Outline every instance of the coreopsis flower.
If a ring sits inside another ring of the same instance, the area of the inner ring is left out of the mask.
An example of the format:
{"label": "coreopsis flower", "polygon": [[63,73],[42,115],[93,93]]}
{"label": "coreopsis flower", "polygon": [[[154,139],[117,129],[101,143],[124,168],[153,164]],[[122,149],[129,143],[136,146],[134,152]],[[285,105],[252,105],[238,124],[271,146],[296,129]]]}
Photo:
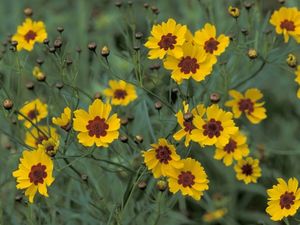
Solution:
{"label": "coreopsis flower", "polygon": [[247,157],[247,158],[239,160],[235,166],[234,167],[234,171],[235,169],[237,179],[240,180],[244,181],[244,183],[248,184],[252,182],[255,183],[256,183],[258,178],[261,177],[261,169],[259,165],[259,161],[258,159],[254,159],[251,157]]}
{"label": "coreopsis flower", "polygon": [[110,88],[104,90],[104,95],[110,99],[111,99],[111,104],[114,105],[121,105],[126,106],[137,98],[137,94],[134,85],[133,85],[122,80],[119,81],[115,80],[110,80],[109,83]]}
{"label": "coreopsis flower", "polygon": [[44,104],[40,99],[36,99],[34,100],[29,102],[25,102],[24,106],[20,109],[20,113],[23,115],[18,114],[18,120],[25,120],[24,122],[24,126],[28,128],[32,127],[32,123],[36,124],[37,123],[48,115],[47,104]]}
{"label": "coreopsis flower", "polygon": [[201,48],[197,46],[187,42],[182,46],[183,54],[181,57],[177,58],[171,55],[167,56],[164,62],[164,67],[169,70],[172,70],[171,78],[175,80],[179,84],[181,84],[183,80],[192,78],[198,82],[204,80],[206,76],[207,76],[211,73],[213,66],[216,62],[216,58],[210,56]]}
{"label": "coreopsis flower", "polygon": [[230,89],[229,94],[233,99],[226,102],[225,105],[232,108],[232,111],[234,115],[234,118],[238,118],[244,113],[251,123],[256,124],[260,122],[267,117],[266,113],[266,109],[263,107],[264,103],[265,102],[259,102],[263,97],[263,95],[260,90],[259,90],[255,88],[251,88],[246,91],[245,94],[243,94],[235,90],[231,90]]}
{"label": "coreopsis flower", "polygon": [[297,65],[297,59],[295,55],[291,53],[290,53],[286,59],[286,61],[289,67],[290,66],[292,68],[296,67]]}
{"label": "coreopsis flower", "polygon": [[155,25],[152,27],[151,34],[152,36],[149,37],[147,42],[145,43],[145,47],[150,48],[149,55],[148,54],[149,59],[157,59],[155,58],[163,59],[166,54],[171,55],[177,58],[181,57],[183,53],[181,48],[185,41],[185,36],[187,31],[187,27],[185,25],[177,24],[174,19],[170,18],[167,22],[163,22],[162,24]]}
{"label": "coreopsis flower", "polygon": [[16,179],[18,184],[16,185],[17,189],[26,189],[25,194],[29,198],[29,202],[32,203],[37,192],[46,197],[48,197],[47,188],[53,183],[54,179],[52,175],[53,169],[53,163],[51,159],[41,148],[37,150],[29,151],[27,150],[23,151],[23,155],[21,159],[19,165],[18,170],[14,171],[13,175]]}
{"label": "coreopsis flower", "polygon": [[299,44],[300,40],[300,13],[296,7],[292,8],[281,7],[280,9],[275,11],[272,15],[270,19],[270,23],[276,28],[276,33],[279,34],[283,34],[284,40],[284,42],[288,42],[290,36],[294,38]]}
{"label": "coreopsis flower", "polygon": [[71,128],[71,123],[72,123],[71,119],[72,113],[70,108],[69,107],[65,107],[63,113],[61,113],[60,117],[53,117],[52,119],[52,123],[59,126],[63,129],[67,131]]}
{"label": "coreopsis flower", "polygon": [[[297,66],[297,68],[295,72],[296,78],[295,77],[295,81],[299,86],[300,84],[300,66]],[[298,88],[297,95],[297,96],[300,100],[300,88]]]}
{"label": "coreopsis flower", "polygon": [[169,171],[173,169],[178,169],[183,167],[183,164],[180,157],[176,152],[176,150],[174,145],[169,144],[167,140],[163,138],[160,138],[157,143],[151,145],[152,148],[147,151],[143,152],[144,161],[148,169],[152,171],[153,175],[155,178],[159,178],[161,176],[167,176]]}
{"label": "coreopsis flower", "polygon": [[47,140],[51,138],[51,139],[55,140],[56,143],[59,143],[59,136],[55,128],[54,127],[42,126],[40,126],[36,127],[38,128],[34,127],[30,130],[26,132],[25,137],[25,144],[33,148],[37,149],[39,145],[43,143],[43,141]]}
{"label": "coreopsis flower", "polygon": [[224,217],[225,214],[226,216],[227,210],[226,208],[221,208],[219,209],[205,213],[202,217],[202,220],[207,223],[210,223],[218,220]]}
{"label": "coreopsis flower", "polygon": [[189,105],[184,102],[183,103],[183,112],[180,110],[176,115],[178,124],[180,125],[181,129],[174,134],[173,137],[176,141],[179,141],[185,137],[185,142],[184,142],[186,147],[188,146],[191,140],[191,134],[192,130],[196,127],[193,125],[193,121],[196,115],[201,117],[203,116],[205,112],[205,108],[203,104],[199,104],[196,108],[192,109],[191,114],[191,118],[185,118],[185,114],[186,116],[188,112],[189,114]]}
{"label": "coreopsis flower", "polygon": [[203,194],[203,192],[209,188],[208,185],[209,181],[208,181],[206,173],[200,162],[197,161],[191,158],[186,158],[188,159],[184,159],[181,161],[185,164],[184,165],[181,169],[173,170],[169,174],[168,182],[169,184],[169,188],[170,192],[175,193],[179,192],[180,190],[183,195],[188,195],[192,197],[197,200],[201,200],[200,199]]}
{"label": "coreopsis flower", "polygon": [[85,146],[92,146],[95,144],[99,147],[106,147],[116,139],[119,137],[120,120],[116,113],[109,117],[111,110],[111,104],[103,103],[100,99],[96,99],[89,107],[88,112],[82,109],[74,111],[73,125],[73,129],[79,132],[77,137],[80,143]]}
{"label": "coreopsis flower", "polygon": [[233,162],[233,160],[239,160],[243,158],[244,157],[248,156],[249,152],[249,149],[247,143],[247,139],[245,135],[240,132],[238,132],[233,135],[231,135],[228,143],[224,146],[217,144],[215,153],[214,158],[218,160],[223,160],[223,162],[226,166],[230,166]]}
{"label": "coreopsis flower", "polygon": [[33,21],[29,18],[26,18],[25,22],[20,26],[18,26],[16,34],[12,35],[12,40],[18,42],[17,48],[18,52],[24,49],[31,52],[36,42],[42,43],[47,37],[47,33],[45,28],[45,24],[41,21]]}
{"label": "coreopsis flower", "polygon": [[217,104],[213,104],[206,109],[206,117],[202,118],[196,115],[193,121],[194,128],[191,133],[191,137],[192,141],[198,142],[201,146],[212,145],[224,146],[229,143],[230,137],[231,135],[235,134],[238,130],[232,118],[233,116],[231,112],[227,112],[220,108]]}
{"label": "coreopsis flower", "polygon": [[295,215],[300,206],[300,190],[298,187],[298,180],[295,178],[290,178],[287,183],[281,178],[277,178],[278,184],[273,186],[272,188],[267,190],[268,198],[268,207],[266,208],[266,212],[270,215],[272,220],[277,221],[281,220],[286,217]]}
{"label": "coreopsis flower", "polygon": [[220,56],[225,50],[228,46],[230,42],[230,41],[229,37],[223,34],[222,34],[217,37],[216,30],[215,26],[211,24],[207,23],[206,23],[203,29],[201,29],[195,32],[194,42],[202,48],[208,54],[214,56]]}
{"label": "coreopsis flower", "polygon": [[58,151],[60,142],[59,143],[59,139],[56,139],[51,137],[49,138],[48,138],[42,141],[42,143],[38,144],[38,149],[42,149],[46,154],[52,157],[55,156]]}
{"label": "coreopsis flower", "polygon": [[232,17],[237,18],[240,16],[240,12],[239,8],[230,6],[228,8],[228,12]]}

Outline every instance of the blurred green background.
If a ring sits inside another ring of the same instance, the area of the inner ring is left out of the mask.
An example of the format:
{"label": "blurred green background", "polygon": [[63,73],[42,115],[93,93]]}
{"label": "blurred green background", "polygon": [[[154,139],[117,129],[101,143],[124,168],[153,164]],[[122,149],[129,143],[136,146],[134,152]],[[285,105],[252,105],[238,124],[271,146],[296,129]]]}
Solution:
{"label": "blurred green background", "polygon": [[[248,11],[244,8],[244,1],[212,0],[194,0],[132,1],[132,5],[122,0],[122,7],[116,7],[114,0],[64,0],[30,0],[26,1],[10,0],[0,0],[0,40],[4,43],[1,47],[0,76],[1,81],[0,100],[6,99],[5,88],[15,103],[15,108],[19,108],[25,101],[39,97],[49,104],[49,118],[43,123],[48,124],[52,116],[57,116],[67,104],[74,108],[78,99],[73,89],[66,86],[60,91],[55,88],[56,82],[60,81],[63,70],[67,80],[91,96],[105,88],[109,79],[114,79],[104,66],[99,50],[106,44],[110,49],[109,63],[115,73],[127,80],[134,80],[135,54],[134,46],[140,46],[145,86],[163,98],[168,100],[170,89],[177,87],[169,78],[170,73],[162,68],[158,70],[149,69],[160,61],[151,61],[146,58],[147,51],[143,46],[153,23],[164,21],[171,17],[181,24],[187,24],[192,32],[200,28],[207,22],[215,23],[219,33],[224,33],[232,36],[233,40],[230,46],[220,58],[210,78],[201,84],[193,82],[193,94],[198,102],[209,104],[209,96],[213,91],[221,94],[221,106],[228,97],[226,93],[235,83],[248,77],[260,68],[261,63],[260,58],[251,61],[247,56],[248,48],[255,48],[260,56],[268,61],[256,77],[237,89],[243,91],[250,87],[257,87],[264,93],[268,118],[258,125],[252,125],[245,119],[238,120],[238,124],[248,136],[248,142],[253,156],[260,158],[263,175],[257,184],[246,185],[236,180],[234,170],[213,159],[213,148],[200,149],[199,145],[193,144],[191,150],[192,156],[202,163],[209,177],[210,187],[202,200],[198,202],[177,194],[173,196],[167,191],[161,192],[155,187],[155,181],[149,173],[143,178],[148,184],[144,191],[136,187],[125,208],[120,207],[128,197],[128,189],[132,188],[135,174],[122,168],[98,159],[104,159],[124,165],[132,170],[137,170],[141,164],[140,151],[148,148],[157,138],[168,135],[176,123],[176,119],[165,106],[159,113],[152,107],[157,99],[138,88],[139,99],[127,107],[115,109],[121,117],[134,116],[133,120],[120,132],[129,136],[142,135],[144,140],[141,144],[126,144],[116,141],[110,149],[95,149],[94,154],[96,159],[82,158],[74,163],[77,173],[70,168],[62,169],[66,164],[59,156],[55,159],[56,169],[54,173],[56,180],[49,190],[49,198],[36,197],[36,203],[32,205],[27,204],[26,198],[21,198],[22,192],[15,189],[15,180],[11,174],[16,168],[23,149],[22,144],[25,130],[21,123],[14,124],[15,115],[1,108],[0,185],[0,225],[77,224],[89,225],[96,224],[206,224],[201,220],[204,213],[222,207],[228,208],[228,212],[223,219],[212,223],[226,225],[281,224],[270,221],[265,212],[267,198],[265,190],[275,184],[277,177],[299,177],[299,163],[300,100],[296,98],[297,85],[294,81],[294,70],[288,67],[285,60],[289,52],[300,57],[299,45],[292,40],[286,45],[280,36],[275,39],[274,29],[268,22],[271,12],[281,6],[276,0],[247,0],[255,5]],[[10,51],[7,42],[8,36],[14,33],[17,27],[24,19],[23,9],[30,6],[34,11],[33,19],[45,21],[50,45],[60,34],[55,30],[59,26],[63,26],[65,30],[62,34],[63,46],[58,58],[49,53],[43,44],[36,45],[34,51],[17,53]],[[47,84],[36,81],[31,73],[38,57],[44,60],[42,68],[47,76]],[[66,144],[70,161],[74,160],[71,156],[84,154],[92,149],[86,149],[74,141]],[[241,16],[237,21],[229,16],[227,10],[229,4],[241,8]],[[87,46],[92,40],[98,44],[97,57],[89,52]],[[91,101],[87,96],[80,93],[79,106],[86,108]],[[16,86],[21,74],[25,77],[21,93],[16,96]],[[299,0],[286,0],[285,6],[300,6]],[[181,142],[177,146],[180,154],[185,156],[186,150]],[[172,105],[176,111],[182,105],[179,97]],[[65,59],[72,59],[73,64],[67,68],[62,66]],[[134,38],[135,32],[142,32],[145,36],[139,41]],[[33,82],[35,87],[33,91],[26,88],[27,82]],[[204,87],[208,90],[203,99],[199,99]],[[159,15],[153,13],[152,7],[158,7]],[[63,147],[66,134],[61,131]],[[76,140],[76,134],[71,132],[71,140]],[[296,219],[292,219],[290,224],[299,224]],[[241,30],[247,30],[247,35],[242,34]],[[20,69],[17,63],[19,58],[21,64]],[[148,8],[143,7],[145,3],[149,4]]]}

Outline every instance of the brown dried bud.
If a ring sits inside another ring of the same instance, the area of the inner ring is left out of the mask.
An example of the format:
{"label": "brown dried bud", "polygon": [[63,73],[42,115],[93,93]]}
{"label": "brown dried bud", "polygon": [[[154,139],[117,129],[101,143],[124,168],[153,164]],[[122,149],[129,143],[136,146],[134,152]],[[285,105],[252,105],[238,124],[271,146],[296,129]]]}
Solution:
{"label": "brown dried bud", "polygon": [[16,47],[12,46],[10,46],[9,49],[10,50],[13,52],[16,52]]}
{"label": "brown dried bud", "polygon": [[131,114],[130,113],[127,117],[129,121],[133,121],[134,120],[134,116]]}
{"label": "brown dried bud", "polygon": [[65,30],[64,29],[62,26],[58,26],[57,29],[58,32],[61,33]]}
{"label": "brown dried bud", "polygon": [[243,35],[247,36],[249,33],[247,29],[246,28],[242,28],[241,31]]}
{"label": "brown dried bud", "polygon": [[121,118],[121,125],[125,126],[126,125],[127,125],[129,121],[128,122],[128,118]]}
{"label": "brown dried bud", "polygon": [[44,39],[43,43],[46,45],[48,45],[50,43],[49,39]]}
{"label": "brown dried bud", "polygon": [[160,191],[162,191],[162,192],[166,190],[168,186],[167,182],[164,180],[158,180],[156,184],[156,188]]}
{"label": "brown dried bud", "polygon": [[54,47],[57,49],[61,48],[61,47],[63,43],[61,39],[59,38],[55,40],[54,43]]}
{"label": "brown dried bud", "polygon": [[154,107],[155,105],[155,109],[160,110],[162,107],[162,102],[158,101],[156,103],[155,101]]}
{"label": "brown dried bud", "polygon": [[127,2],[129,6],[132,6],[133,4],[133,2],[131,1],[129,1]]}
{"label": "brown dried bud", "polygon": [[212,93],[210,96],[210,101],[213,103],[218,103],[220,100],[220,94],[218,93]]}
{"label": "brown dried bud", "polygon": [[55,47],[50,47],[49,50],[50,53],[55,53],[56,50]]}
{"label": "brown dried bud", "polygon": [[96,92],[94,95],[94,100],[97,99],[102,99],[101,93],[100,92]]}
{"label": "brown dried bud", "polygon": [[17,202],[21,202],[23,198],[23,196],[19,194],[15,196],[15,201]]}
{"label": "brown dried bud", "polygon": [[83,175],[82,173],[81,178],[84,182],[88,181],[88,175],[84,174]]}
{"label": "brown dried bud", "polygon": [[159,15],[159,9],[157,7],[153,6],[152,5],[151,9],[153,13],[157,15],[158,13]]}
{"label": "brown dried bud", "polygon": [[62,82],[58,82],[55,84],[56,88],[61,89],[65,86],[64,85]]}
{"label": "brown dried bud", "polygon": [[66,60],[65,58],[65,62],[67,66],[68,66],[72,65],[73,62],[71,58],[67,58]]}
{"label": "brown dried bud", "polygon": [[44,60],[40,58],[37,58],[36,61],[37,64],[41,66],[44,62]]}
{"label": "brown dried bud", "polygon": [[122,1],[116,1],[115,4],[116,7],[120,8],[122,5]]}
{"label": "brown dried bud", "polygon": [[138,45],[134,45],[133,49],[136,51],[139,51],[140,50],[140,46]]}
{"label": "brown dried bud", "polygon": [[124,135],[123,135],[119,137],[120,141],[124,143],[127,143],[128,141],[128,137]]}
{"label": "brown dried bud", "polygon": [[79,55],[82,51],[83,50],[79,47],[76,48],[77,53],[79,53]]}
{"label": "brown dried bud", "polygon": [[29,90],[33,90],[34,88],[34,83],[30,81],[26,83],[26,88]]}
{"label": "brown dried bud", "polygon": [[3,107],[7,110],[13,109],[12,108],[14,104],[13,101],[9,99],[5,99],[3,102]]}
{"label": "brown dried bud", "polygon": [[24,9],[24,15],[27,17],[31,17],[33,15],[33,11],[32,8],[28,8],[30,7]]}
{"label": "brown dried bud", "polygon": [[147,186],[147,185],[146,181],[140,181],[138,184],[138,188],[142,190],[145,190]]}
{"label": "brown dried bud", "polygon": [[150,66],[150,70],[159,70],[160,68],[160,64],[158,63],[154,63],[154,64]]}
{"label": "brown dried bud", "polygon": [[10,150],[12,147],[11,143],[6,143],[4,147],[8,150]]}
{"label": "brown dried bud", "polygon": [[103,46],[103,48],[101,50],[101,55],[104,57],[108,57],[110,53],[110,51],[108,47],[107,46]]}
{"label": "brown dried bud", "polygon": [[134,139],[135,143],[139,144],[143,142],[143,137],[140,135],[136,135]]}
{"label": "brown dried bud", "polygon": [[144,3],[144,8],[147,9],[149,8],[149,4],[148,3]]}
{"label": "brown dried bud", "polygon": [[11,44],[13,47],[17,47],[18,43],[17,41],[13,40],[12,42],[11,40]]}
{"label": "brown dried bud", "polygon": [[88,45],[88,49],[91,51],[95,52],[96,48],[97,48],[97,44],[94,42],[90,42]]}
{"label": "brown dried bud", "polygon": [[250,10],[252,8],[253,4],[252,2],[246,2],[245,1],[244,6],[247,10]]}
{"label": "brown dried bud", "polygon": [[135,33],[135,38],[137,39],[141,39],[143,37],[143,33],[142,32],[139,32]]}
{"label": "brown dried bud", "polygon": [[193,114],[190,112],[188,112],[184,114],[183,117],[186,122],[191,122],[193,119]]}
{"label": "brown dried bud", "polygon": [[283,4],[287,1],[285,0],[279,0],[277,1],[281,4]]}

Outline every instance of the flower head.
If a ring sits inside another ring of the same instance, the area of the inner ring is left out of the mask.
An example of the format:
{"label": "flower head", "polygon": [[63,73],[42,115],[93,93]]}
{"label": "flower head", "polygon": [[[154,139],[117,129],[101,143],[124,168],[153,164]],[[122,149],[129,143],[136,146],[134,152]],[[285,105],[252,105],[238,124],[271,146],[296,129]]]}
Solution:
{"label": "flower head", "polygon": [[28,51],[32,51],[33,47],[36,42],[42,43],[47,37],[47,33],[45,28],[45,24],[41,21],[33,21],[29,18],[26,18],[25,22],[20,26],[18,26],[17,31],[17,33],[13,35],[12,40],[18,42],[17,48],[18,52],[24,49]]}
{"label": "flower head", "polygon": [[226,166],[230,166],[233,162],[233,160],[239,160],[243,158],[244,157],[248,156],[249,152],[249,149],[247,143],[247,139],[245,135],[240,132],[238,132],[233,135],[231,135],[228,143],[224,146],[217,144],[215,153],[214,158],[219,160],[223,160],[223,162]]}
{"label": "flower head", "polygon": [[232,113],[224,111],[218,105],[214,104],[206,108],[206,117],[202,118],[196,115],[193,121],[194,128],[191,133],[191,139],[196,142],[197,142],[202,146],[209,145],[213,145],[215,144],[219,146],[224,146],[229,143],[230,136],[236,133],[238,130],[232,118],[233,117]]}
{"label": "flower head", "polygon": [[180,24],[176,24],[175,20],[170,18],[167,22],[163,22],[162,24],[154,25],[151,31],[152,36],[148,38],[148,40],[145,44],[146,47],[150,49],[149,54],[149,59],[154,59],[158,58],[163,59],[166,54],[172,55],[177,58],[181,57],[183,53],[181,47],[185,41],[185,36],[187,31],[187,27]]}
{"label": "flower head", "polygon": [[183,103],[183,112],[180,110],[176,115],[179,126],[180,124],[181,129],[174,134],[173,136],[176,141],[180,141],[181,139],[185,137],[185,146],[187,147],[189,144],[191,140],[191,134],[192,130],[196,127],[193,125],[193,121],[196,115],[200,116],[201,117],[203,116],[205,112],[205,108],[203,104],[200,104],[195,108],[191,111],[192,115],[192,118],[186,119],[184,117],[188,112],[189,114],[189,105],[184,102]]}
{"label": "flower head", "polygon": [[258,159],[254,159],[251,157],[247,157],[247,158],[239,160],[235,166],[234,165],[234,169],[236,172],[236,176],[238,180],[242,180],[243,181],[247,184],[252,183],[250,182],[256,183],[258,178],[261,176],[261,169],[259,166],[259,161]]}
{"label": "flower head", "polygon": [[43,141],[47,140],[51,138],[51,139],[55,140],[56,143],[59,143],[59,136],[55,128],[53,127],[41,126],[37,126],[39,127],[34,127],[29,131],[26,132],[25,137],[25,144],[31,147],[36,149],[39,145],[43,143]]}
{"label": "flower head", "polygon": [[235,118],[238,118],[244,113],[251,123],[256,124],[260,122],[264,119],[267,118],[266,114],[266,110],[263,106],[265,102],[257,102],[264,97],[260,90],[253,88],[251,88],[246,91],[244,95],[241,93],[235,90],[229,90],[229,95],[234,98],[233,99],[226,102],[225,105],[232,108],[232,112],[233,112]]}
{"label": "flower head", "polygon": [[38,148],[43,150],[46,154],[52,157],[55,156],[58,151],[59,145],[59,140],[54,138],[51,138],[50,136],[50,138],[43,140],[42,143],[38,144]]}
{"label": "flower head", "polygon": [[267,190],[267,193],[269,197],[268,200],[268,207],[266,208],[266,212],[270,215],[272,220],[277,221],[281,220],[285,217],[291,216],[295,215],[300,206],[300,190],[298,187],[298,180],[295,178],[290,178],[287,183],[281,178],[277,178],[278,184],[273,186],[272,188]]}
{"label": "flower head", "polygon": [[85,146],[93,146],[95,143],[99,148],[100,146],[107,147],[112,142],[119,137],[120,120],[117,116],[117,114],[113,114],[112,116],[109,116],[111,111],[111,105],[103,103],[101,100],[97,99],[89,106],[88,112],[82,109],[77,110],[74,112],[73,125],[73,130],[80,132],[77,136],[79,142]]}
{"label": "flower head", "polygon": [[45,80],[45,75],[40,68],[41,67],[35,66],[32,72],[33,76],[38,80],[41,81]]}
{"label": "flower head", "polygon": [[134,101],[137,97],[136,91],[134,86],[131,84],[124,82],[126,81],[120,80],[121,81],[114,80],[110,80],[109,83],[110,88],[104,90],[104,95],[110,99],[111,99],[111,104],[114,105],[121,105],[125,106],[129,104],[130,102]]}
{"label": "flower head", "polygon": [[18,114],[18,120],[25,120],[24,125],[25,127],[30,128],[32,125],[32,123],[36,124],[37,123],[48,115],[47,104],[42,103],[40,99],[36,99],[30,102],[26,102],[24,106],[20,109],[20,113],[23,115]]}
{"label": "flower head", "polygon": [[228,12],[232,17],[237,18],[240,16],[240,12],[239,8],[230,6],[229,5]]}
{"label": "flower head", "polygon": [[173,70],[171,76],[178,84],[181,84],[184,79],[190,79],[191,77],[198,82],[204,80],[206,76],[210,74],[212,70],[213,66],[216,62],[216,58],[210,56],[201,48],[188,42],[182,46],[183,54],[181,57],[177,58],[171,55],[168,55],[164,62],[164,67],[169,70]]}
{"label": "flower head", "polygon": [[300,13],[297,8],[291,8],[281,7],[278,11],[276,10],[272,15],[270,19],[270,23],[276,28],[276,33],[279,34],[283,34],[284,38],[284,42],[288,42],[290,36],[292,36],[299,44],[300,40]]}
{"label": "flower head", "polygon": [[195,32],[194,42],[200,46],[206,53],[214,56],[218,56],[222,54],[228,46],[229,44],[229,37],[223,34],[222,34],[217,37],[216,30],[215,26],[211,24],[207,23],[206,23],[203,29],[199,30]]}
{"label": "flower head", "polygon": [[70,108],[65,106],[63,114],[62,112],[60,116],[61,117],[53,117],[52,119],[52,123],[59,126],[63,129],[67,131],[71,128],[71,115],[72,113]]}
{"label": "flower head", "polygon": [[53,169],[53,163],[51,159],[42,149],[37,149],[39,150],[29,151],[27,150],[23,151],[23,156],[20,160],[19,166],[17,170],[13,172],[13,176],[17,179],[17,183],[18,183],[16,187],[19,189],[26,189],[25,194],[29,198],[29,202],[32,203],[34,198],[37,191],[44,196],[48,198],[47,187],[51,185],[54,180],[52,175]]}
{"label": "flower head", "polygon": [[169,144],[167,140],[163,138],[160,138],[157,143],[151,145],[152,148],[147,151],[143,152],[144,161],[149,170],[152,170],[153,175],[155,178],[159,178],[161,176],[167,176],[169,171],[173,169],[178,169],[182,167],[183,167],[183,163],[181,162],[180,157],[176,152],[174,145]]}
{"label": "flower head", "polygon": [[207,176],[201,164],[197,161],[191,158],[186,158],[188,159],[184,159],[181,161],[185,164],[184,165],[181,169],[173,170],[172,169],[172,173],[169,174],[168,182],[169,184],[169,188],[170,192],[175,193],[179,191],[184,195],[188,195],[192,197],[197,200],[200,200],[201,196],[202,196],[204,191],[208,190],[208,186],[209,180],[208,182]]}

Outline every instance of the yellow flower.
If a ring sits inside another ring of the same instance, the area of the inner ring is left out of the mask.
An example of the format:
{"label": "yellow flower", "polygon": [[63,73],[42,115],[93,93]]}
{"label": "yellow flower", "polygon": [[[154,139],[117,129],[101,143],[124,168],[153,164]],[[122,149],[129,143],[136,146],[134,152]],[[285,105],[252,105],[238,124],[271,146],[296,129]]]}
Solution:
{"label": "yellow flower", "polygon": [[214,25],[207,23],[206,23],[203,29],[196,31],[194,39],[194,42],[204,49],[206,53],[214,56],[218,56],[222,54],[228,46],[230,41],[229,37],[223,34],[221,34],[218,38],[216,35],[216,29]]}
{"label": "yellow flower", "polygon": [[236,172],[236,176],[238,180],[242,180],[247,184],[249,184],[251,182],[256,183],[258,178],[261,176],[261,170],[259,166],[259,161],[258,159],[254,159],[251,157],[247,157],[247,158],[239,160],[235,166],[234,165],[234,169]]}
{"label": "yellow flower", "polygon": [[36,127],[34,127],[30,130],[26,132],[25,137],[25,144],[33,148],[38,148],[38,145],[43,144],[41,143],[45,140],[47,140],[50,138],[56,141],[57,142],[59,142],[59,136],[57,133],[56,129],[53,127],[42,126],[38,126],[38,130]]}
{"label": "yellow flower", "polygon": [[232,118],[233,117],[232,113],[224,111],[225,110],[220,109],[218,105],[214,104],[206,108],[206,118],[202,118],[196,115],[193,121],[195,127],[191,133],[191,137],[192,141],[198,142],[202,146],[209,145],[213,145],[215,144],[219,146],[224,146],[229,143],[230,136],[237,132],[238,130]]}
{"label": "yellow flower", "polygon": [[290,53],[289,55],[288,53],[288,56],[286,60],[287,64],[291,67],[293,68],[297,66],[297,59],[295,55]]}
{"label": "yellow flower", "polygon": [[239,160],[243,158],[244,157],[248,156],[249,152],[248,146],[246,142],[247,142],[247,139],[245,135],[240,132],[236,133],[230,137],[228,144],[224,146],[217,144],[215,153],[214,158],[219,160],[223,159],[223,163],[227,166],[230,166],[233,162],[233,160]]}
{"label": "yellow flower", "polygon": [[277,221],[281,220],[285,217],[291,216],[295,215],[300,206],[300,190],[298,187],[298,180],[295,178],[290,178],[287,183],[281,178],[277,178],[278,184],[273,186],[272,188],[267,190],[267,193],[269,197],[268,200],[268,207],[266,208],[266,212],[270,215],[272,220]]}
{"label": "yellow flower", "polygon": [[117,114],[113,114],[110,118],[109,116],[111,111],[111,105],[103,103],[101,100],[97,99],[89,106],[88,112],[82,109],[77,110],[74,112],[73,125],[73,130],[80,132],[77,136],[79,143],[85,146],[93,146],[95,143],[98,147],[102,146],[107,148],[109,144],[119,137],[120,120],[117,116]]}
{"label": "yellow flower", "polygon": [[60,116],[61,117],[53,117],[52,119],[52,123],[59,126],[63,129],[67,131],[70,130],[71,126],[71,115],[72,113],[70,108],[65,106],[63,114],[62,112]]}
{"label": "yellow flower", "polygon": [[39,150],[29,151],[27,150],[23,151],[23,156],[20,160],[19,166],[17,170],[13,172],[13,176],[17,179],[17,186],[16,184],[17,189],[26,189],[25,196],[28,196],[30,203],[33,203],[33,200],[37,191],[44,196],[48,198],[47,187],[51,185],[54,180],[52,175],[53,169],[53,163],[50,157],[42,150],[38,149]]}
{"label": "yellow flower", "polygon": [[219,219],[223,218],[226,213],[227,213],[227,209],[225,208],[220,208],[222,209],[217,209],[217,210],[205,213],[202,218],[203,221],[208,223],[219,220]]}
{"label": "yellow flower", "polygon": [[151,32],[152,36],[147,39],[149,40],[145,43],[145,47],[150,48],[149,55],[149,59],[154,59],[158,58],[163,59],[166,54],[172,55],[177,58],[181,57],[183,53],[181,47],[185,41],[185,36],[187,31],[187,27],[180,24],[176,24],[176,21],[171,18],[165,23],[164,21],[161,25],[153,25]]}
{"label": "yellow flower", "polygon": [[284,42],[288,42],[289,38],[289,36],[292,36],[299,44],[300,40],[300,13],[296,7],[294,8],[290,8],[282,7],[278,10],[280,11],[275,11],[272,15],[270,19],[270,23],[276,28],[276,33],[281,34],[283,34],[284,38]]}
{"label": "yellow flower", "polygon": [[38,80],[41,81],[45,80],[45,74],[41,71],[40,67],[36,66],[35,66],[32,72],[33,76]]}
{"label": "yellow flower", "polygon": [[209,181],[208,181],[206,173],[200,162],[197,161],[191,158],[186,158],[188,159],[184,159],[181,161],[185,164],[184,165],[181,169],[173,170],[172,171],[169,175],[168,181],[169,185],[169,189],[171,193],[176,193],[180,190],[183,195],[188,195],[192,197],[197,200],[200,200],[201,196],[202,196],[204,191],[208,189],[208,185]]}
{"label": "yellow flower", "polygon": [[228,11],[228,12],[232,17],[237,18],[240,16],[240,10],[236,7],[229,6]]}
{"label": "yellow flower", "polygon": [[251,123],[256,124],[260,122],[264,119],[267,118],[266,114],[266,110],[263,106],[265,102],[256,102],[263,98],[263,95],[260,90],[253,88],[251,88],[246,91],[244,95],[241,93],[235,90],[229,90],[229,95],[234,98],[233,99],[226,102],[225,105],[232,108],[232,111],[234,115],[234,118],[238,118],[244,113]]}
{"label": "yellow flower", "polygon": [[134,101],[137,97],[136,91],[134,85],[124,82],[126,81],[120,80],[121,81],[114,80],[110,80],[109,83],[110,88],[104,90],[104,95],[109,98],[111,99],[111,104],[114,105],[121,105],[125,106],[129,104],[130,102]]}
{"label": "yellow flower", "polygon": [[45,29],[45,24],[41,21],[33,21],[29,18],[26,18],[25,22],[20,26],[18,26],[16,34],[13,35],[12,40],[18,42],[17,48],[18,52],[24,49],[31,52],[36,42],[42,43],[47,37],[47,33]]}
{"label": "yellow flower", "polygon": [[189,113],[189,105],[184,102],[183,103],[183,112],[180,110],[176,115],[179,126],[180,124],[181,129],[174,134],[173,137],[176,141],[180,141],[181,139],[185,137],[185,146],[187,147],[189,144],[191,140],[191,134],[192,130],[196,127],[193,124],[193,120],[196,115],[202,117],[205,112],[205,108],[203,104],[200,104],[195,108],[191,111],[191,118],[185,119],[184,116],[188,114],[186,113]]}
{"label": "yellow flower", "polygon": [[172,71],[171,77],[180,85],[184,79],[190,79],[191,77],[198,82],[204,80],[206,76],[210,74],[212,70],[213,66],[216,62],[216,58],[212,57],[205,53],[205,51],[197,46],[190,43],[185,43],[182,47],[183,53],[182,57],[177,58],[171,55],[168,55],[164,62],[164,67],[169,70],[173,70]]}
{"label": "yellow flower", "polygon": [[161,176],[167,176],[169,171],[173,169],[178,169],[183,167],[183,163],[181,162],[180,157],[176,152],[174,145],[169,144],[167,140],[163,138],[160,138],[156,144],[152,144],[151,146],[152,148],[147,151],[143,152],[144,161],[148,169],[152,171],[153,175],[155,178],[159,178]]}
{"label": "yellow flower", "polygon": [[55,156],[58,151],[59,145],[59,140],[57,139],[51,138],[50,136],[50,138],[43,140],[41,144],[38,144],[38,149],[42,149],[46,154],[52,157]]}
{"label": "yellow flower", "polygon": [[[18,120],[25,120],[24,125],[25,127],[30,128],[32,125],[32,123],[36,124],[37,123],[44,118],[47,117],[48,113],[47,108],[47,104],[42,103],[40,100],[41,99],[36,99],[30,102],[26,102],[24,106],[20,109],[20,113],[24,115],[26,118],[19,114],[18,116]],[[30,121],[27,120],[29,119]]]}

